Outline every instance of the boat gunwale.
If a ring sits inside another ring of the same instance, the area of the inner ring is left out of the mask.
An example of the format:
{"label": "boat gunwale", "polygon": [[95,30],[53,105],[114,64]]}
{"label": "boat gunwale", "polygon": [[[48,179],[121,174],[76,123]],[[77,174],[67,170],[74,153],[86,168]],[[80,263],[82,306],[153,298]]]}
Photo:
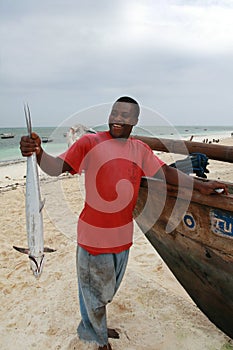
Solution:
{"label": "boat gunwale", "polygon": [[[192,194],[190,194],[190,190],[185,187],[172,185],[168,184],[163,180],[152,177],[142,177],[140,187],[148,188],[148,180],[150,183],[150,187],[149,185],[150,190],[154,188],[156,191],[156,193],[161,192],[166,190],[168,196],[179,198],[185,200],[189,200],[192,202],[228,211],[233,212],[233,194],[217,194],[205,195],[196,190],[192,189]],[[233,188],[233,186],[231,183],[224,182],[229,186]],[[209,180],[199,179],[197,180],[203,181],[207,181]],[[221,200],[217,199],[221,198]]]}

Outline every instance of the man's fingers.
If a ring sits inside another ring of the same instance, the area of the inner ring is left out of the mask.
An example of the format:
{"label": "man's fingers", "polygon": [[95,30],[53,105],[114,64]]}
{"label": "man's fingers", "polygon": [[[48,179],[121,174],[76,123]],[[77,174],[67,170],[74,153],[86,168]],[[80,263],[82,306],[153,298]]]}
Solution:
{"label": "man's fingers", "polygon": [[28,157],[32,155],[34,153],[32,152],[22,152],[22,155],[26,157]]}
{"label": "man's fingers", "polygon": [[34,132],[32,132],[31,137],[33,140],[37,139],[38,137],[38,135]]}

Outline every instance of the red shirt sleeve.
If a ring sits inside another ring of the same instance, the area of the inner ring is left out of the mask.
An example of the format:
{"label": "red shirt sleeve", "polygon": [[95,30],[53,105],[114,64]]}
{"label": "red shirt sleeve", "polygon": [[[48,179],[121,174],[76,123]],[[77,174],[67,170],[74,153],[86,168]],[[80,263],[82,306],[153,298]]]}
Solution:
{"label": "red shirt sleeve", "polygon": [[78,140],[65,152],[58,156],[60,158],[70,165],[73,170],[69,173],[73,174],[77,174],[75,173],[81,174],[82,171],[85,170],[85,157],[90,150],[91,148],[91,143],[89,138],[88,135],[85,135]]}

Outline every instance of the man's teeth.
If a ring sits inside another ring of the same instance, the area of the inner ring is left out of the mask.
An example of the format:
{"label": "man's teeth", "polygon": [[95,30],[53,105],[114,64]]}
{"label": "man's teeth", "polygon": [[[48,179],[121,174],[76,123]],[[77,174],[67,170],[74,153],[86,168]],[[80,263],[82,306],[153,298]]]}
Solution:
{"label": "man's teeth", "polygon": [[117,128],[120,128],[124,125],[118,124],[113,124],[113,126]]}

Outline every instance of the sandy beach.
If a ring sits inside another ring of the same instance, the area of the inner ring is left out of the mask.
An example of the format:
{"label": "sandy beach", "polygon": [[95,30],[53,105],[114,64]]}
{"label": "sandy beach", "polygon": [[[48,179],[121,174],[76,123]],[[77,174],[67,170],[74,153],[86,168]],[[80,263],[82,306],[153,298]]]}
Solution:
{"label": "sandy beach", "polygon": [[[12,248],[13,245],[26,247],[25,198],[25,186],[26,162],[0,167],[1,247],[0,261],[1,265],[0,283],[1,291],[1,301],[0,350],[29,350],[50,349],[75,350],[96,349],[91,345],[84,344],[77,339],[76,328],[80,319],[75,261],[76,247],[76,224],[78,215],[82,207],[84,194],[82,177],[67,175],[52,179],[40,171],[42,196],[45,200],[44,220],[45,246],[56,249],[54,253],[46,254],[44,269],[40,279],[36,279],[30,271],[28,257],[19,253]],[[197,307],[170,272],[158,254],[135,225],[134,244],[131,249],[129,262],[126,274],[120,289],[112,302],[108,307],[108,326],[119,330],[120,339],[110,341],[114,350],[228,350],[233,349],[233,341],[215,327]],[[209,160],[209,171],[208,178],[232,182],[233,164]],[[168,154],[162,153],[158,155],[168,163],[173,161]],[[221,144],[233,146],[233,138],[220,140]]]}

